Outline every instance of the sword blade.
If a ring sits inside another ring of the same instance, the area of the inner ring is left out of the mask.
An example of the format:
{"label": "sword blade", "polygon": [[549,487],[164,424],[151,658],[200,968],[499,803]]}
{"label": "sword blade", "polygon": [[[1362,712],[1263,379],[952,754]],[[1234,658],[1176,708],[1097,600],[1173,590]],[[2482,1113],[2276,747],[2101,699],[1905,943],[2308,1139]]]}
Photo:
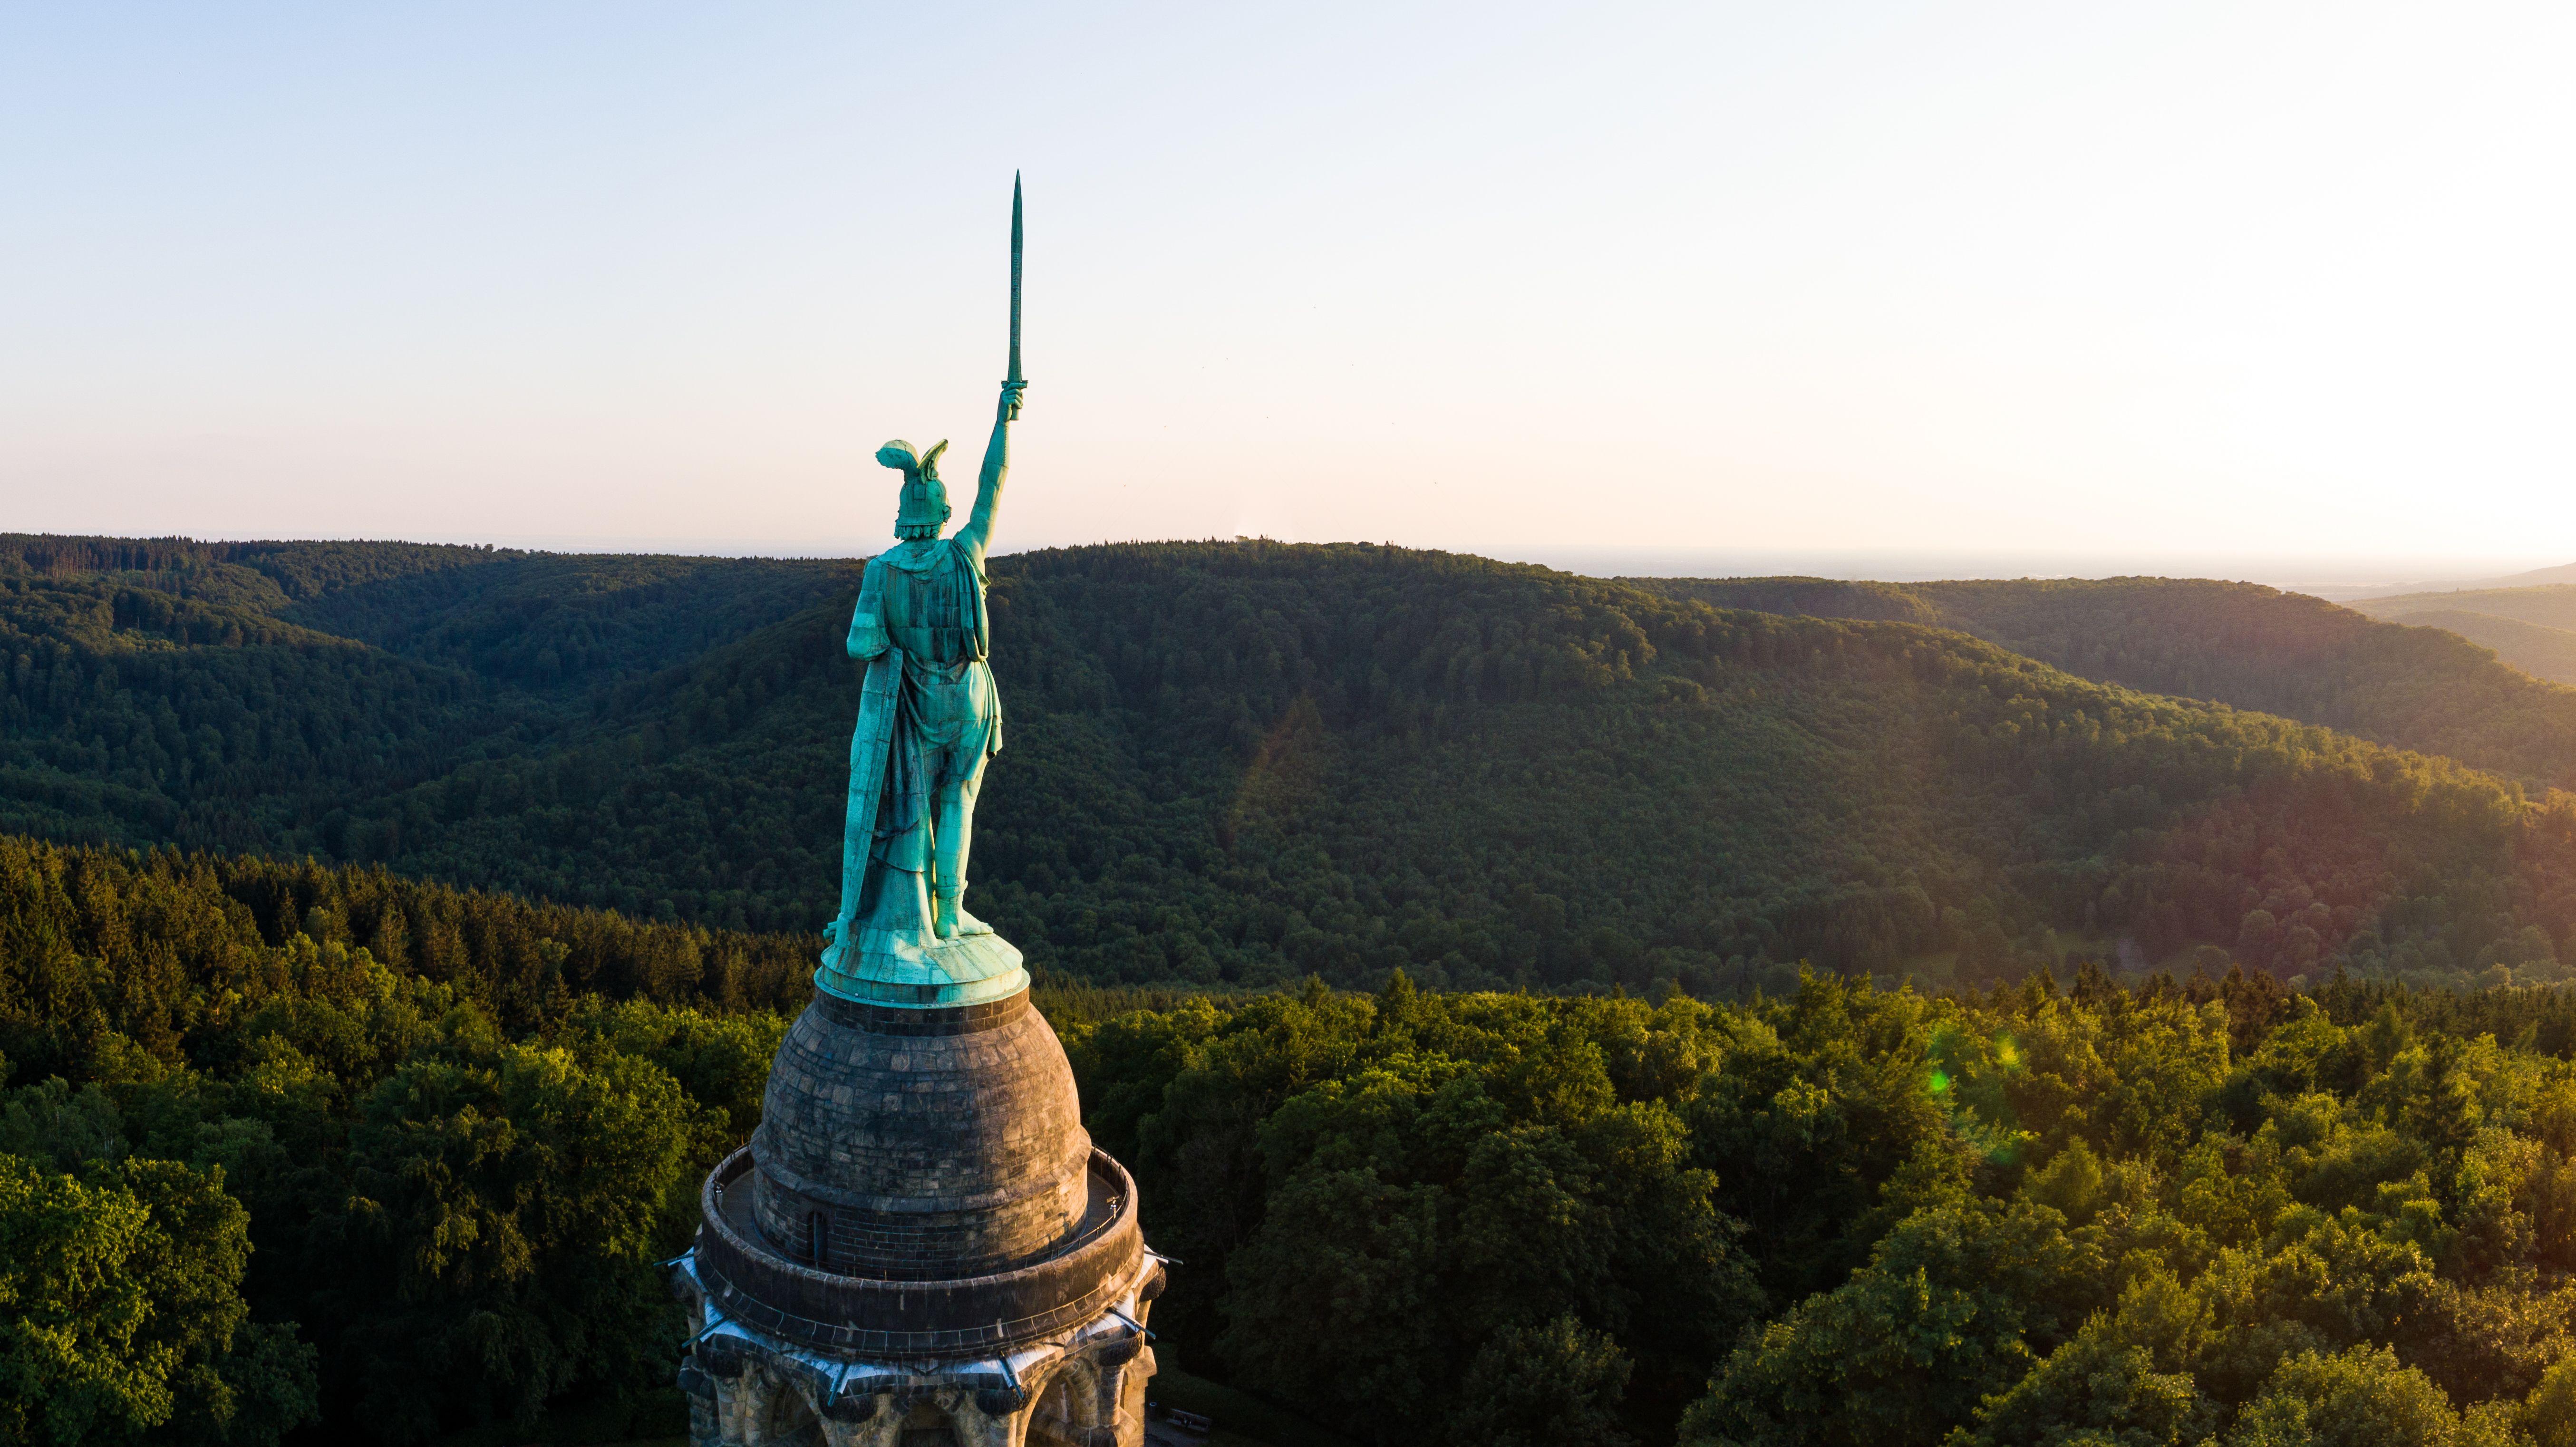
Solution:
{"label": "sword blade", "polygon": [[1007,381],[1022,382],[1021,355],[1021,310],[1023,235],[1022,230],[1022,194],[1019,174],[1015,171],[1011,241],[1009,360]]}

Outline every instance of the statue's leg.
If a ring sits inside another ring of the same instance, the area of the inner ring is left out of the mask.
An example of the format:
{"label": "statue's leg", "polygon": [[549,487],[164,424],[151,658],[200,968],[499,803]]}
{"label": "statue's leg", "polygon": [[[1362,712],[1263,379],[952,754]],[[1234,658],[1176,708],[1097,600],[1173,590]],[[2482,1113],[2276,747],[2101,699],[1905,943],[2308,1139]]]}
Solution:
{"label": "statue's leg", "polygon": [[991,927],[965,911],[962,904],[971,839],[972,816],[987,755],[977,739],[972,747],[961,746],[947,750],[936,800],[934,839],[936,858],[934,873],[939,937],[993,933]]}

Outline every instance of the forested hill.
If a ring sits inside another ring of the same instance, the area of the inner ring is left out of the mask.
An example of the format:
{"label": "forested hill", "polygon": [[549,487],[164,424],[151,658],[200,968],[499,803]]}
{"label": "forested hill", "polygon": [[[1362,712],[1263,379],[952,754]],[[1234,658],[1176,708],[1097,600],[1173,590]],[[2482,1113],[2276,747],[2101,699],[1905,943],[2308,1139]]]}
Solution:
{"label": "forested hill", "polygon": [[[994,567],[994,652],[1008,723],[979,816],[975,906],[1060,979],[1265,984],[1309,974],[1370,988],[1397,964],[1447,986],[1683,983],[1717,992],[1794,978],[1789,960],[1978,980],[2085,953],[2151,964],[2206,946],[2288,977],[2328,970],[2555,979],[2576,921],[2576,810],[2446,760],[2405,756],[2320,728],[2109,687],[1922,624],[1726,611],[1619,584],[1435,552],[1247,543],[1128,545],[1021,554]],[[12,831],[136,846],[160,841],[385,865],[400,873],[719,927],[807,932],[831,909],[854,670],[839,652],[856,563],[548,555],[371,544],[194,544],[17,539],[0,548],[0,806]]]}
{"label": "forested hill", "polygon": [[2485,648],[2493,649],[2501,660],[2539,679],[2564,685],[2576,685],[2576,630],[2530,623],[2515,618],[2482,613],[2437,610],[2406,614],[2398,620],[2411,627],[2438,629],[2453,633]]}
{"label": "forested hill", "polygon": [[[2542,631],[2499,618],[2472,643],[2432,616],[2387,623],[2323,600],[2252,584],[2165,578],[1862,583],[1796,578],[1628,580],[1650,590],[1720,606],[1844,618],[1906,618],[1966,632],[2089,679],[2282,715],[2404,748],[2448,756],[2537,785],[2576,789],[2576,690],[2531,675],[2576,660],[2576,650],[2552,649]],[[2489,649],[2510,643],[2533,645],[2511,668]]]}
{"label": "forested hill", "polygon": [[2355,601],[2349,606],[2375,618],[2449,630],[2498,652],[2499,656],[2538,677],[2576,685],[2576,585],[2554,585],[2419,593]]}

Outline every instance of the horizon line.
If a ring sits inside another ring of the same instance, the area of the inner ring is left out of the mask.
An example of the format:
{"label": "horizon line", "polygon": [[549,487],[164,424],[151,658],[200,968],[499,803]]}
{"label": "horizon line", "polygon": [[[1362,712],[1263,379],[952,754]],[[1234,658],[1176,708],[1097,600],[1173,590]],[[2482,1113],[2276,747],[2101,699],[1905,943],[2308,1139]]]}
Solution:
{"label": "horizon line", "polygon": [[[1292,545],[1368,544],[1540,565],[1585,576],[1734,578],[1808,576],[1844,581],[1919,582],[1977,578],[2176,577],[2251,582],[2293,590],[2437,589],[2496,584],[2518,575],[2574,567],[2560,555],[2254,551],[2063,548],[1910,548],[1797,545],[1622,545],[1502,544],[1443,546],[1388,539],[1306,539],[1237,534],[1229,536],[1089,539],[994,549],[994,558],[1052,549],[1160,543],[1275,542]],[[174,532],[161,533],[19,533],[23,537],[206,543],[378,543],[474,547],[565,556],[653,556],[792,560],[865,559],[893,541],[844,539],[567,534],[282,537]]]}

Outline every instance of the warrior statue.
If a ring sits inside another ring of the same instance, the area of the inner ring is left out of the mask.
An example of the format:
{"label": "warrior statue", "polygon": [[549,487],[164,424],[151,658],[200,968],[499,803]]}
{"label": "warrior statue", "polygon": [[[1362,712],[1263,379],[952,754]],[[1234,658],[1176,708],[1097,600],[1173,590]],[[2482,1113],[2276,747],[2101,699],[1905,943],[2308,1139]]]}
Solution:
{"label": "warrior statue", "polygon": [[887,1003],[952,1005],[1001,997],[1026,982],[1018,953],[963,907],[973,812],[986,762],[1002,745],[1000,706],[989,666],[985,558],[1009,463],[1010,432],[1024,392],[1019,355],[1020,231],[1016,186],[1013,223],[1010,363],[968,521],[951,538],[939,536],[952,514],[938,466],[946,441],[922,453],[901,439],[885,443],[875,458],[902,473],[894,546],[868,562],[847,639],[847,653],[868,664],[852,746],[839,915],[830,925],[818,984],[848,997]]}
{"label": "warrior statue", "polygon": [[866,566],[847,651],[866,665],[849,781],[842,902],[811,1000],[788,1028],[771,1065],[756,1131],[703,1180],[693,1246],[666,1264],[689,1316],[677,1383],[687,1398],[691,1447],[1144,1447],[1148,1382],[1157,1368],[1146,1320],[1167,1279],[1166,1261],[1144,1247],[1135,1179],[1083,1130],[1078,1089],[1062,1045],[1033,1003],[1019,952],[964,910],[969,828],[983,767],[1000,744],[1000,714],[988,665],[984,562],[1024,383],[1018,366],[1019,204],[1014,184],[1012,357],[971,517],[953,538],[939,536],[950,515],[934,449],[888,442],[878,459],[903,473],[895,546]]}

